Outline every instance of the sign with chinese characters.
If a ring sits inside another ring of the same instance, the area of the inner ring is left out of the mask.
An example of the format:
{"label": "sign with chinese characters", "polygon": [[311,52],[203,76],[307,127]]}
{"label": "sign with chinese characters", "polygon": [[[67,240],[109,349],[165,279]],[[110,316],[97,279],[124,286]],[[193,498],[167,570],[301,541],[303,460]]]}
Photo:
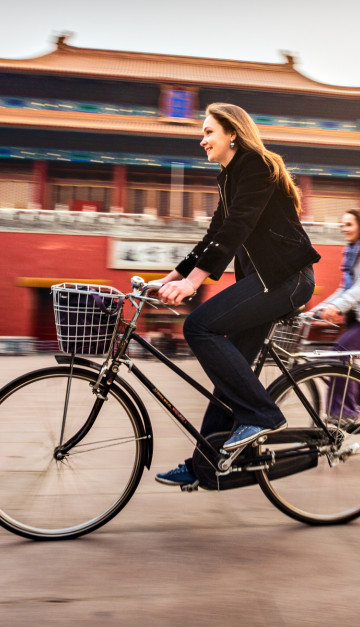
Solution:
{"label": "sign with chinese characters", "polygon": [[157,240],[121,239],[112,239],[110,242],[109,257],[108,262],[109,267],[116,269],[122,269],[171,270],[191,251],[197,241],[173,241]]}

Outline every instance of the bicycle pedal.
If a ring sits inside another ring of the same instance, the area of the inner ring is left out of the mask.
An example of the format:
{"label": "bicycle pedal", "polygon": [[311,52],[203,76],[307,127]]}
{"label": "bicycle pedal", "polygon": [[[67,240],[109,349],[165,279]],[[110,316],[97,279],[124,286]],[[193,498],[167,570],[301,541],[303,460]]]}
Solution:
{"label": "bicycle pedal", "polygon": [[181,491],[190,492],[196,491],[198,490],[199,482],[197,479],[196,481],[192,483],[186,484],[180,486]]}
{"label": "bicycle pedal", "polygon": [[252,444],[253,447],[255,447],[259,444],[264,444],[266,441],[268,437],[267,435],[263,435],[256,439]]}

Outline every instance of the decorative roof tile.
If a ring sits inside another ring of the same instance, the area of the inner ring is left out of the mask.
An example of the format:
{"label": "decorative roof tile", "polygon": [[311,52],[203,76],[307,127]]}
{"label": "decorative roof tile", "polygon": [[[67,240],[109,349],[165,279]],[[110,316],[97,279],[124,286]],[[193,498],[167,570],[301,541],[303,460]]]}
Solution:
{"label": "decorative roof tile", "polygon": [[98,77],[127,80],[132,79],[188,84],[244,87],[253,89],[291,91],[351,97],[359,97],[360,88],[327,85],[310,79],[295,69],[296,60],[291,56],[285,54],[286,62],[282,64],[250,62],[146,53],[77,48],[66,43],[67,36],[62,36],[57,39],[57,47],[53,52],[36,58],[28,59],[0,59],[0,71],[15,71]]}

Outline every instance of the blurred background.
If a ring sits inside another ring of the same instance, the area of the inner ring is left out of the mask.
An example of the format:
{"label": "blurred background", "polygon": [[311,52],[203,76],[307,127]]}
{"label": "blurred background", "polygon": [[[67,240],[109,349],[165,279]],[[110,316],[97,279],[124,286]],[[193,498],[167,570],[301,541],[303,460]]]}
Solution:
{"label": "blurred background", "polygon": [[[44,50],[39,54],[25,55],[26,35],[8,43],[9,56],[0,59],[0,247],[2,262],[0,277],[0,354],[53,351],[57,348],[50,285],[66,281],[111,285],[129,292],[131,275],[139,274],[147,280],[160,278],[178,262],[204,233],[217,203],[216,164],[208,163],[199,144],[205,106],[214,101],[232,102],[245,108],[253,117],[268,148],[281,154],[301,191],[303,204],[302,222],[323,259],[316,267],[316,291],[309,307],[334,290],[339,282],[343,239],[339,226],[344,211],[360,208],[359,123],[360,88],[328,84],[312,78],[300,68],[298,59],[290,52],[278,53],[278,61],[215,59],[228,29],[217,28],[213,6],[204,5],[203,21],[198,32],[198,49],[208,50],[209,36],[213,40],[214,57],[184,55],[193,50],[192,23],[181,54],[171,54],[180,45],[175,35],[171,46],[168,28],[163,28],[164,38],[152,48],[166,47],[171,53],[108,50],[102,31],[93,27],[86,40],[105,47],[90,47],[73,44],[79,37],[64,30],[44,44],[42,39],[30,45]],[[142,320],[142,330],[153,342],[180,356],[189,355],[181,333],[183,318],[192,307],[235,280],[231,266],[218,283],[207,281],[194,300],[182,307],[179,319],[165,310],[149,310]],[[154,36],[160,23],[164,25],[164,12],[157,21],[153,12]],[[140,18],[139,29],[142,34],[146,20]],[[89,29],[89,19],[82,13],[85,28]],[[45,4],[38,2],[38,11],[45,11]],[[45,25],[50,15],[44,12]]]}
{"label": "blurred background", "polygon": [[[257,124],[267,147],[281,154],[302,192],[304,226],[323,259],[316,266],[316,291],[310,307],[338,286],[344,239],[339,228],[343,212],[360,208],[359,132],[360,128],[359,3],[354,0],[273,0],[224,0],[220,4],[209,0],[151,1],[18,0],[3,3],[0,26],[0,385],[29,370],[47,365],[57,347],[50,286],[65,281],[110,285],[129,292],[131,276],[138,274],[147,280],[160,278],[180,260],[205,231],[217,202],[216,165],[208,163],[199,144],[205,106],[214,101],[233,102],[245,108]],[[189,444],[150,398],[150,411],[156,434],[153,468],[144,475],[140,489],[124,512],[103,529],[72,544],[31,543],[2,531],[1,617],[3,625],[112,625],[168,627],[238,625],[281,627],[355,625],[359,614],[358,569],[358,526],[305,527],[285,517],[267,502],[260,491],[181,494],[153,481],[153,474],[171,467],[190,452]],[[231,266],[218,283],[207,281],[193,301],[180,308],[180,319],[165,310],[148,309],[142,317],[142,332],[166,352],[179,357],[190,356],[182,337],[182,322],[189,309],[235,280]],[[152,361],[140,365],[194,424],[199,426],[205,403]],[[207,386],[208,380],[194,361],[188,360],[186,371]],[[320,329],[317,340],[328,342],[334,336]],[[18,438],[34,437],[31,425]]]}

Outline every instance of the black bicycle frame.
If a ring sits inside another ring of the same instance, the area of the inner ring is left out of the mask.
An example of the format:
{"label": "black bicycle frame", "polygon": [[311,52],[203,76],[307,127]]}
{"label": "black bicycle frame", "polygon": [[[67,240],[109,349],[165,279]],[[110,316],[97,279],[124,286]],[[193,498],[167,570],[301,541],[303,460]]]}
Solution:
{"label": "black bicycle frame", "polygon": [[[209,442],[163,394],[137,367],[133,362],[131,366],[131,371],[148,390],[174,418],[177,422],[181,424],[187,432],[191,434],[216,464],[221,457],[218,452]],[[131,337],[153,355],[160,361],[188,383],[202,395],[207,398],[213,403],[225,411],[229,416],[233,416],[233,410],[205,388],[198,382],[187,374],[169,359],[159,350],[135,332],[134,330]]]}
{"label": "black bicycle frame", "polygon": [[[165,365],[172,370],[187,382],[202,395],[221,408],[230,416],[234,415],[232,409],[215,396],[194,379],[188,375],[177,366],[162,353],[133,330],[129,330],[124,347],[123,343],[119,352],[115,357],[112,363],[128,363],[131,361],[123,351],[129,344],[132,338],[136,341]],[[221,456],[218,452],[208,441],[162,393],[141,371],[132,361],[131,364],[131,371],[136,377],[161,404],[169,411],[176,421],[182,425],[186,431],[192,435],[206,453],[216,465]],[[66,442],[55,448],[55,456],[60,459],[72,448],[78,444],[90,430],[94,423],[99,413],[109,391],[116,378],[116,374],[110,374],[108,373],[101,387],[101,392],[96,400],[88,418],[82,427]],[[114,372],[113,365],[110,368],[110,372]]]}
{"label": "black bicycle frame", "polygon": [[[171,414],[196,440],[207,452],[211,456],[214,461],[218,462],[221,457],[214,447],[210,444],[186,418],[140,370],[132,362],[131,371],[148,390]],[[328,437],[331,441],[335,441],[334,435],[329,432],[326,426],[321,420],[274,349],[272,345],[271,339],[277,323],[274,323],[257,361],[254,372],[259,377],[265,362],[268,355],[270,355],[281,371],[291,382],[295,392],[315,423]],[[135,332],[134,330],[131,337],[159,360],[172,370],[213,403],[222,408],[228,415],[233,416],[233,411],[229,407],[181,369],[177,366],[159,350]],[[303,454],[299,452],[292,452],[295,456]],[[265,461],[264,456],[260,458]]]}
{"label": "black bicycle frame", "polygon": [[254,370],[254,372],[258,378],[269,354],[283,375],[287,377],[292,384],[294,390],[300,401],[311,417],[316,425],[323,430],[332,442],[336,441],[335,436],[330,433],[327,427],[315,411],[287,368],[286,367],[275,350],[272,344],[272,339],[278,322],[274,322],[265,341],[261,351],[259,355]]}
{"label": "black bicycle frame", "polygon": [[307,411],[317,426],[324,431],[331,441],[335,441],[336,439],[329,431],[327,427],[320,418],[307,399],[301,390],[292,376],[290,372],[285,366],[271,345],[269,345],[268,352],[272,358],[278,366],[281,371],[291,382],[294,390],[296,394]]}
{"label": "black bicycle frame", "polygon": [[[119,350],[113,359],[110,371],[115,372],[112,364],[128,364],[133,374],[187,432],[193,436],[197,443],[201,445],[203,452],[207,454],[217,467],[221,455],[209,442],[164,395],[129,358],[125,352],[131,340],[134,340],[160,361],[188,383],[202,395],[226,412],[230,416],[234,416],[231,408],[219,399],[186,373],[169,359],[159,350],[138,334],[135,329],[127,327],[126,340],[121,342]],[[335,440],[334,436],[329,432],[326,426],[321,420],[272,346],[272,336],[276,327],[276,323],[274,323],[260,353],[254,371],[255,375],[259,377],[266,359],[269,354],[281,371],[291,382],[295,392],[315,423],[328,437],[331,442]],[[112,385],[115,381],[117,375],[107,375],[106,380],[90,414],[82,428],[69,440],[61,446],[57,447],[56,452],[63,455],[80,441],[88,432],[93,424]],[[266,461],[267,456],[262,455],[259,459]],[[294,456],[304,453],[293,451]],[[254,458],[254,463],[259,458]]]}

